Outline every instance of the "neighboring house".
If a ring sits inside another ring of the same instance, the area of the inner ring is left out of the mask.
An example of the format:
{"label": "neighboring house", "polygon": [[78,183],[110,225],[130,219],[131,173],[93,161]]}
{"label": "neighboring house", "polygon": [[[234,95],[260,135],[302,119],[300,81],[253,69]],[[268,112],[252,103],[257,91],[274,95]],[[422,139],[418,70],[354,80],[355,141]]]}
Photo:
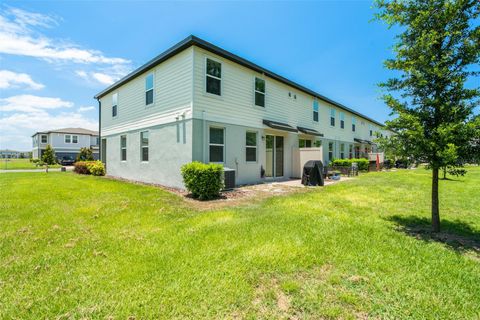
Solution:
{"label": "neighboring house", "polygon": [[30,152],[26,152],[13,150],[7,149],[2,149],[4,150],[0,150],[0,158],[29,158],[30,154],[31,154]]}
{"label": "neighboring house", "polygon": [[298,159],[305,159],[297,155],[299,148],[311,148],[321,145],[315,157],[327,163],[332,159],[364,156],[375,147],[372,143],[376,133],[386,135],[382,124],[315,92],[196,37],[190,36],[131,73],[95,96],[99,102],[102,161],[106,162],[107,174],[124,178],[178,187],[183,187],[180,171],[181,165],[193,161],[220,163],[236,171],[236,184],[257,183],[265,180],[282,179],[298,175]]}
{"label": "neighboring house", "polygon": [[75,159],[81,148],[85,147],[88,148],[92,148],[93,152],[94,158],[99,159],[99,136],[97,131],[80,128],[65,128],[35,133],[32,137],[33,145],[32,156],[34,159],[41,158],[47,145],[51,145],[54,150],[57,159],[61,159],[66,156],[71,157]]}

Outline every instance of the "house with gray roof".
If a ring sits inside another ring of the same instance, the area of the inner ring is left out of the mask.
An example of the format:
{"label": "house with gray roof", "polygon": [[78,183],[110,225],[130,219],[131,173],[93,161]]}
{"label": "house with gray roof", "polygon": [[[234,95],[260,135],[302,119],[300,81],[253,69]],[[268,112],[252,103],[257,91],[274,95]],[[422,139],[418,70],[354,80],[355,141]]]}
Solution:
{"label": "house with gray roof", "polygon": [[32,157],[35,159],[41,158],[47,145],[51,145],[55,152],[56,157],[60,160],[64,157],[70,157],[75,159],[82,147],[91,148],[93,152],[94,158],[99,159],[99,136],[98,132],[82,128],[63,128],[59,129],[37,132],[32,135]]}
{"label": "house with gray roof", "polygon": [[245,184],[299,177],[303,163],[308,160],[321,160],[326,163],[335,158],[368,157],[377,148],[373,142],[376,134],[390,135],[381,123],[357,111],[197,37],[190,36],[180,42],[99,93],[95,97],[99,103],[99,111],[101,143],[101,159],[106,165],[108,175],[177,187],[183,187],[180,169],[183,164],[193,161],[208,163],[218,163],[235,170],[236,184]]}

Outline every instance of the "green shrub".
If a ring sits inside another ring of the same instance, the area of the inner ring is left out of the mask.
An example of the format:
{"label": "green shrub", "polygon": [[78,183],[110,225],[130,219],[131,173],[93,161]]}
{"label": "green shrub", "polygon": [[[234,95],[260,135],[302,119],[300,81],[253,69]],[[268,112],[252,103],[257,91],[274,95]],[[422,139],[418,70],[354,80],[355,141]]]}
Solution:
{"label": "green shrub", "polygon": [[98,160],[96,161],[90,161],[86,162],[89,173],[95,176],[104,176],[105,174],[105,168],[102,162]]}
{"label": "green shrub", "polygon": [[194,198],[198,198],[201,200],[206,200],[218,197],[224,185],[223,180],[223,166],[219,164],[206,164],[199,162],[192,162],[181,166],[181,172],[186,189],[191,193]]}
{"label": "green shrub", "polygon": [[82,147],[80,150],[80,151],[76,158],[76,161],[94,161],[93,152],[94,151],[90,148]]}
{"label": "green shrub", "polygon": [[74,172],[78,173],[79,174],[91,174],[95,176],[101,176],[105,175],[105,169],[103,163],[100,161],[79,161],[74,163]]}
{"label": "green shrub", "polygon": [[361,170],[368,170],[369,166],[369,160],[364,158],[354,158],[352,159],[336,159],[331,162],[332,167],[333,166],[344,167],[350,167],[353,163],[357,163],[358,165],[358,169]]}

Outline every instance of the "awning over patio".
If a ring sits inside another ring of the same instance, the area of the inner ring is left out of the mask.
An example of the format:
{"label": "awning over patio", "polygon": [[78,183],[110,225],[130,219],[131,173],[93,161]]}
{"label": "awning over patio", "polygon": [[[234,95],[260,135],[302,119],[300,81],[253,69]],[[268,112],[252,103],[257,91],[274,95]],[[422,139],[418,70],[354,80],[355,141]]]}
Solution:
{"label": "awning over patio", "polygon": [[306,134],[318,136],[322,137],[325,135],[313,129],[311,129],[303,127],[297,126],[298,131],[299,131]]}
{"label": "awning over patio", "polygon": [[366,140],[355,138],[354,137],[354,141],[358,143],[365,144],[371,144],[369,145],[373,144],[373,142]]}
{"label": "awning over patio", "polygon": [[285,131],[294,132],[298,132],[298,130],[291,126],[287,124],[275,121],[269,120],[265,120],[264,118],[263,123],[264,124],[273,129],[281,130]]}

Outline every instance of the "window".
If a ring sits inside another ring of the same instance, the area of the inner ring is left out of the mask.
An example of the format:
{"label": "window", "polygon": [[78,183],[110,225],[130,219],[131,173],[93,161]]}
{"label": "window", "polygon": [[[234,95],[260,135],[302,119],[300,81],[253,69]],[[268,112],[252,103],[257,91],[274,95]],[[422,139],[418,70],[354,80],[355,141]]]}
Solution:
{"label": "window", "polygon": [[355,132],[356,128],[356,118],[354,117],[352,117],[352,131]]}
{"label": "window", "polygon": [[209,93],[221,96],[221,63],[207,58],[206,61],[206,92]]}
{"label": "window", "polygon": [[127,138],[126,135],[122,135],[121,137],[120,135],[120,149],[121,161],[126,161],[127,159],[127,150],[126,146],[127,142]]}
{"label": "window", "polygon": [[333,159],[333,142],[329,142],[328,147],[328,157],[329,161],[332,161]]}
{"label": "window", "polygon": [[333,109],[330,109],[330,124],[331,126],[335,126],[335,109],[331,108]]}
{"label": "window", "polygon": [[257,133],[255,132],[246,132],[246,161],[249,162],[256,162],[257,160]]}
{"label": "window", "polygon": [[299,139],[299,148],[311,148],[312,146],[312,140],[306,139]]}
{"label": "window", "polygon": [[224,162],[224,130],[225,129],[221,128],[210,127],[209,132],[209,161],[212,162],[220,162],[218,163]]}
{"label": "window", "polygon": [[47,135],[41,135],[41,143],[47,143],[48,142],[48,138]]}
{"label": "window", "polygon": [[353,157],[353,145],[350,144],[349,147],[349,159],[352,159]]}
{"label": "window", "polygon": [[343,156],[345,156],[345,152],[344,148],[345,150],[345,146],[342,142],[342,144],[340,144],[340,158],[342,159],[346,158]]}
{"label": "window", "polygon": [[72,143],[78,143],[78,136],[77,135],[73,135],[72,138]]}
{"label": "window", "polygon": [[64,142],[67,143],[71,143],[71,135],[65,135],[64,138]]}
{"label": "window", "polygon": [[256,106],[265,107],[265,80],[255,77],[255,93],[254,91],[255,97],[255,104]]}
{"label": "window", "polygon": [[319,110],[318,101],[314,100],[313,103],[313,121],[318,122],[319,120]]}
{"label": "window", "polygon": [[145,103],[147,106],[153,104],[154,98],[154,74],[152,73],[148,75],[147,75],[145,79]]}
{"label": "window", "polygon": [[118,97],[118,93],[116,93],[112,95],[112,117],[116,117],[117,115]]}
{"label": "window", "polygon": [[140,137],[141,155],[141,161],[144,162],[148,162],[149,160],[149,133],[148,131],[144,131],[140,133]]}
{"label": "window", "polygon": [[342,111],[340,114],[340,128],[343,129],[344,129],[345,121],[345,115]]}

